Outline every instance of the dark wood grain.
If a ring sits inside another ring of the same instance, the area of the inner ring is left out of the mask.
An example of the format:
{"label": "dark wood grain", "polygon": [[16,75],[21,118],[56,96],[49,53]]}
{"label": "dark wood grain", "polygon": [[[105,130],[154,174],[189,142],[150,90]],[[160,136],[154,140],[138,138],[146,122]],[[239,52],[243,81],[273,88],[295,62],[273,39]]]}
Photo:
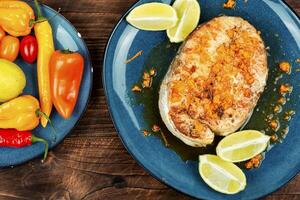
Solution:
{"label": "dark wood grain", "polygon": [[[136,1],[133,0],[43,0],[44,3],[56,9],[62,7],[62,14],[74,24],[85,40],[91,53],[94,69],[94,86],[90,103],[84,116],[75,130],[59,145],[50,153],[47,162],[43,164],[37,159],[17,167],[0,170],[0,199],[106,199],[192,199],[169,188],[153,178],[138,165],[126,151],[118,137],[110,118],[102,87],[101,74],[104,49],[109,36],[114,26],[123,13]],[[295,179],[281,189],[265,198],[267,200],[300,200],[300,174]],[[288,4],[300,14],[300,0],[287,0]]]}

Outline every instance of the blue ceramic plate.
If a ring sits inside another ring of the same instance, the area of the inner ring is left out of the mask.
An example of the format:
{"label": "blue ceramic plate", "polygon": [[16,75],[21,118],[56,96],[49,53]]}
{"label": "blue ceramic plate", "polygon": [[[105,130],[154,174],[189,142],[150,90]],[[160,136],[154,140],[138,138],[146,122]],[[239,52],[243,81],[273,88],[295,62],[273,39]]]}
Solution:
{"label": "blue ceramic plate", "polygon": [[[33,131],[33,133],[48,140],[51,148],[55,146],[64,139],[68,133],[72,130],[79,119],[84,112],[88,102],[92,86],[92,77],[93,71],[88,50],[81,36],[72,25],[72,24],[60,14],[50,21],[53,31],[54,41],[56,49],[67,49],[81,53],[85,60],[85,66],[79,97],[71,119],[65,120],[58,115],[54,107],[51,116],[51,118],[57,132],[57,138],[55,142],[52,142],[52,130],[49,125],[45,129],[40,126]],[[20,164],[30,160],[43,154],[44,149],[44,145],[40,143],[37,143],[32,146],[20,149],[0,148],[0,167],[5,167]],[[29,94],[38,97],[37,79],[36,68],[36,64],[32,65],[25,63],[22,58],[18,58],[16,62],[24,71],[27,79],[27,84],[23,94]],[[49,7],[42,5],[42,13],[49,19],[57,13]]]}
{"label": "blue ceramic plate", "polygon": [[[290,124],[290,131],[283,142],[275,146],[267,153],[264,161],[260,168],[245,172],[247,179],[247,186],[245,190],[235,195],[223,195],[209,188],[198,175],[197,161],[183,161],[180,156],[171,149],[165,147],[161,140],[154,136],[146,137],[141,133],[141,129],[150,128],[145,116],[145,110],[150,111],[136,100],[138,95],[131,93],[132,86],[140,81],[140,77],[144,70],[153,67],[160,67],[155,81],[162,79],[179,46],[169,43],[165,32],[151,32],[138,30],[128,24],[125,19],[126,13],[114,30],[108,43],[104,59],[103,80],[110,111],[115,125],[126,148],[139,163],[155,177],[164,183],[186,194],[203,199],[253,199],[261,197],[275,191],[294,177],[300,171],[300,134],[296,131],[300,129],[300,104],[298,104],[300,92],[300,73],[295,69],[300,68],[300,64],[295,62],[296,58],[300,56],[300,22],[298,18],[282,0],[271,0],[249,1],[237,1],[237,6],[232,10],[226,10],[222,8],[223,0],[199,0],[202,10],[200,24],[223,14],[243,17],[261,31],[266,46],[270,47],[269,66],[270,70],[268,86],[258,106],[263,107],[272,107],[262,99],[267,99],[278,93],[272,89],[274,82],[275,75],[278,71],[277,63],[285,59],[293,65],[292,75],[286,75],[279,81],[291,83],[295,88],[285,108],[292,108],[297,112]],[[142,49],[144,54],[128,64],[124,64],[126,60]],[[141,4],[152,1],[148,0],[139,0],[131,9]],[[159,116],[158,112],[153,112],[154,118]],[[154,109],[158,102],[153,101],[152,105]],[[162,0],[157,2],[172,3],[167,0]]]}

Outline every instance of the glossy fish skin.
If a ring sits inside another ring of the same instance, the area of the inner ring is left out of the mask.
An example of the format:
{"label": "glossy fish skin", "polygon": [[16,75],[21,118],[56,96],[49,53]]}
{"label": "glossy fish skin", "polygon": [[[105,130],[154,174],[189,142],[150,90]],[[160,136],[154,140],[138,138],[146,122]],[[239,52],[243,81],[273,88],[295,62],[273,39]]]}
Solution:
{"label": "glossy fish skin", "polygon": [[162,83],[160,90],[159,106],[161,115],[164,122],[171,132],[189,146],[205,146],[212,143],[215,135],[220,135],[225,136],[238,130],[246,121],[256,105],[260,95],[264,90],[268,76],[267,57],[264,43],[260,36],[260,34],[251,24],[239,17],[222,16],[213,19],[197,28],[182,45],[177,55],[174,59]]}

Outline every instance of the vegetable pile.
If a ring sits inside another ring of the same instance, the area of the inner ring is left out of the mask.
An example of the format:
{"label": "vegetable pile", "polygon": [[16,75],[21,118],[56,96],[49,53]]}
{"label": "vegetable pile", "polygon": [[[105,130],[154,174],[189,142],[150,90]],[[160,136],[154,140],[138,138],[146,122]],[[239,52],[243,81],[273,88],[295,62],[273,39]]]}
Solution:
{"label": "vegetable pile", "polygon": [[[48,20],[42,14],[38,1],[34,0],[37,16],[36,18],[33,10],[27,3],[17,0],[13,1],[7,0],[1,0],[0,3],[0,147],[20,148],[31,145],[37,142],[41,142],[45,144],[45,151],[43,159],[46,160],[48,149],[48,141],[33,135],[32,132],[40,123],[45,128],[49,122],[52,127],[50,117],[53,105],[61,116],[66,120],[71,117],[76,104],[79,93],[84,67],[84,58],[78,53],[67,50],[55,50],[51,25]],[[26,84],[26,78],[24,73],[20,67],[13,62],[19,59],[23,59],[26,63],[31,64],[37,63],[37,75],[38,81],[39,99],[30,95],[22,94]]]}

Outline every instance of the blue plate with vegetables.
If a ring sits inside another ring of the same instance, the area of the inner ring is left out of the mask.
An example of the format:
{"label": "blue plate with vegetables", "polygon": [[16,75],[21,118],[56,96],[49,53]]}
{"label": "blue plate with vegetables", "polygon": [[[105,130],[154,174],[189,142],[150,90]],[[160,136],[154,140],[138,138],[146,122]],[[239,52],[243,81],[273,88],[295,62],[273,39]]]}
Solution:
{"label": "blue plate with vegetables", "polygon": [[52,9],[44,5],[39,5],[37,1],[30,3],[23,1],[4,1],[0,1],[0,167],[14,166],[38,157],[46,161],[48,148],[52,148],[65,138],[74,127],[85,110],[88,102],[92,86],[92,77],[93,71],[88,50],[79,32],[61,15]]}
{"label": "blue plate with vegetables", "polygon": [[104,59],[103,82],[111,114],[116,127],[125,146],[135,159],[151,174],[164,183],[184,193],[200,199],[257,199],[278,189],[294,177],[300,170],[300,162],[298,158],[300,151],[300,135],[296,133],[299,128],[300,63],[300,20],[292,10],[281,0],[242,1],[227,0],[177,0],[173,1],[163,0],[154,1],[140,0],[121,19],[114,30],[108,43]]}

